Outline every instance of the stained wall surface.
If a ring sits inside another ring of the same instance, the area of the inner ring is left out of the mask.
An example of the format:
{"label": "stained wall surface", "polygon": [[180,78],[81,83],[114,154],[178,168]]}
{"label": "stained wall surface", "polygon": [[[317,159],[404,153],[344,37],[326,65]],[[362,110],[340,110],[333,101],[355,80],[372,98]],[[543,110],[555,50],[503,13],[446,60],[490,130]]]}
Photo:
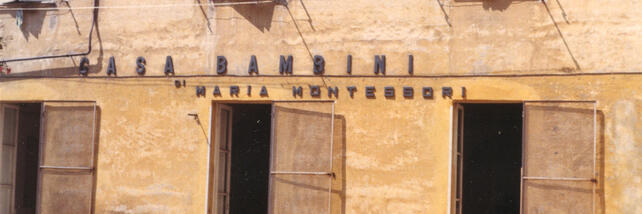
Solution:
{"label": "stained wall surface", "polygon": [[[92,34],[89,73],[87,78],[78,74],[79,57],[73,57],[8,63],[12,73],[0,75],[0,101],[95,100],[100,110],[95,199],[95,213],[203,213],[207,208],[209,118],[212,102],[227,101],[316,100],[328,99],[326,85],[340,88],[334,112],[343,119],[335,129],[335,142],[341,145],[334,156],[337,177],[333,184],[333,213],[447,213],[452,107],[456,101],[518,102],[525,100],[598,100],[598,213],[639,213],[642,201],[641,166],[642,119],[642,39],[642,3],[634,1],[564,0],[543,2],[538,1],[418,0],[385,1],[381,0],[292,0],[287,7],[270,3],[257,5],[213,6],[202,0],[125,1],[125,0],[100,1],[96,24]],[[63,2],[45,11],[24,11],[22,25],[16,25],[16,11],[0,8],[1,59],[86,52],[93,17],[92,0]],[[293,55],[294,74],[307,76],[279,76],[279,55]],[[386,77],[373,74],[374,54],[386,56]],[[325,76],[312,76],[314,55],[321,55],[326,59]],[[228,75],[216,75],[217,55],[228,59]],[[163,69],[167,55],[172,57],[177,76],[164,77]],[[140,56],[147,58],[147,72],[140,77],[135,71],[135,59]],[[253,54],[258,59],[259,77],[248,77],[248,64]],[[111,56],[116,60],[117,77],[107,77],[106,70]],[[424,99],[418,92],[427,85],[435,89],[434,99]],[[414,87],[416,95],[411,99],[401,96],[402,86]],[[395,86],[397,96],[388,99],[383,96],[384,86]],[[310,97],[309,85],[324,86],[320,97]],[[376,86],[376,98],[370,99],[364,96],[366,86]],[[304,98],[292,97],[292,86],[304,87]],[[452,98],[441,97],[441,88],[450,86],[455,90]],[[194,86],[206,86],[206,97],[196,97]],[[346,73],[346,55],[352,55],[352,77]],[[230,96],[228,88],[233,85],[241,86],[240,96]],[[408,55],[414,55],[414,74],[408,74]],[[212,96],[213,86],[222,88],[222,96]],[[267,98],[257,94],[263,85],[269,90]],[[174,80],[186,81],[186,87],[175,88]],[[354,97],[349,96],[347,86],[357,86]],[[253,93],[247,96],[247,85],[252,85]],[[199,122],[194,120],[190,113],[199,114]],[[466,97],[461,96],[461,87],[466,87]]]}

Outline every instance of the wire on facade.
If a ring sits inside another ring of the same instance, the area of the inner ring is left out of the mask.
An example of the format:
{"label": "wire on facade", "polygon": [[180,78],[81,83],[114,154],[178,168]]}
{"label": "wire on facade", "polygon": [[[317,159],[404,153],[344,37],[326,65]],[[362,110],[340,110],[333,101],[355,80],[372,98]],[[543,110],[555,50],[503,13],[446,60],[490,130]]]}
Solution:
{"label": "wire on facade", "polygon": [[57,58],[69,57],[82,56],[86,56],[90,54],[92,50],[92,38],[95,25],[98,20],[97,21],[99,6],[99,0],[94,0],[93,14],[92,23],[88,37],[88,48],[86,52],[81,53],[77,53],[57,55],[44,56],[28,57],[23,58],[5,59],[0,60],[0,64],[5,64],[9,62],[26,61]]}
{"label": "wire on facade", "polygon": [[[260,1],[246,1],[240,2],[218,3],[212,3],[190,4],[168,4],[146,5],[133,5],[125,6],[127,5],[113,6],[100,6],[78,7],[73,7],[69,9],[76,10],[81,10],[104,9],[128,9],[151,8],[162,8],[185,7],[195,7],[206,6],[221,7],[225,6],[246,5],[260,4],[273,3],[280,3],[273,0],[262,0]],[[35,11],[39,10],[42,11],[57,10],[60,8],[54,7],[36,7],[18,8],[14,8],[7,7],[3,8],[0,8],[0,11]]]}

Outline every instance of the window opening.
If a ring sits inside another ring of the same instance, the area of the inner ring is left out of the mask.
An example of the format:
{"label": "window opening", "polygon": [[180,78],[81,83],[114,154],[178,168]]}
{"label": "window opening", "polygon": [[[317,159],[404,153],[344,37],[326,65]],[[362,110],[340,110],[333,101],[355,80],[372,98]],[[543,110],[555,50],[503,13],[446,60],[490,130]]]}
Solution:
{"label": "window opening", "polygon": [[269,174],[271,115],[271,106],[259,104],[218,104],[216,116],[217,125],[215,133],[218,152],[218,161],[216,165],[218,171],[216,176],[217,194],[216,201],[212,202],[217,214],[240,213],[267,213]]}
{"label": "window opening", "polygon": [[455,199],[454,213],[464,214],[477,213],[519,213],[520,203],[520,198],[522,134],[522,104],[462,104],[457,110],[457,128],[454,152],[455,164]]}
{"label": "window opening", "polygon": [[0,103],[0,134],[2,141],[2,149],[0,161],[0,175],[1,179],[0,190],[0,213],[15,214],[30,214],[35,213],[37,193],[38,163],[39,145],[40,116],[41,103],[23,103],[7,104]]}

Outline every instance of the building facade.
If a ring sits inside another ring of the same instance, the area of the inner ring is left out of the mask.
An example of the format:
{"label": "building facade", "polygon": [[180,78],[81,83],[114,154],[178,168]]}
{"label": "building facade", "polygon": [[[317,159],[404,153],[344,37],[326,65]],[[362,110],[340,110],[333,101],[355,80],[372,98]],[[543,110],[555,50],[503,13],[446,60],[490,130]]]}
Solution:
{"label": "building facade", "polygon": [[642,39],[642,3],[636,1],[526,0],[398,0],[325,0],[258,1],[254,0],[139,0],[76,0],[68,1],[4,1],[0,9],[1,68],[0,87],[2,149],[0,209],[2,213],[469,213],[642,213]]}

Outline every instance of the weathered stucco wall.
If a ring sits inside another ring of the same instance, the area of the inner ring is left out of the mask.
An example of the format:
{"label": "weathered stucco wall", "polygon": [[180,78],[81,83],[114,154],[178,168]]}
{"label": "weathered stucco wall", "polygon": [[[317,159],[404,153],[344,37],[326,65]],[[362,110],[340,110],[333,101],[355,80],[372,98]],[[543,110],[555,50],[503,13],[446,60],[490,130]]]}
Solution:
{"label": "weathered stucco wall", "polygon": [[[450,130],[452,100],[439,97],[425,100],[421,97],[384,99],[383,86],[395,86],[399,94],[402,86],[441,88],[448,85],[455,88],[455,100],[462,100],[457,89],[465,85],[470,101],[511,101],[549,99],[572,100],[597,100],[602,124],[598,130],[598,141],[602,147],[598,205],[603,213],[638,213],[642,202],[641,166],[642,94],[642,41],[638,38],[642,29],[642,3],[634,1],[591,1],[569,0],[550,1],[545,5],[538,1],[412,0],[395,1],[372,0],[339,1],[291,0],[288,8],[271,4],[227,7],[192,6],[101,9],[93,37],[89,79],[76,74],[80,57],[9,63],[12,71],[8,78],[0,77],[0,101],[65,100],[96,100],[100,109],[99,149],[97,167],[96,213],[202,213],[206,206],[209,113],[212,102],[221,100],[260,101],[292,99],[292,86],[322,85],[337,86],[341,89],[335,112],[345,118],[344,171],[335,184],[335,213],[445,213],[447,209]],[[27,12],[21,29],[15,25],[15,12],[0,10],[3,59],[86,51],[92,10],[69,9],[62,3],[57,11]],[[372,75],[374,54],[386,54],[388,75],[407,76],[407,60],[409,53],[415,57],[415,77],[171,77],[149,78],[162,75],[166,56],[172,54],[177,75],[216,75],[216,55],[226,55],[230,75],[246,76],[250,55],[257,55],[260,75],[278,75],[279,55],[294,55],[294,74],[312,75],[312,55],[324,55],[327,75],[345,75],[347,54],[353,55],[353,75]],[[185,0],[137,1],[100,1],[100,6],[187,4],[199,3]],[[226,88],[231,85],[252,85],[255,90],[264,85],[269,89],[269,97],[260,97],[256,90],[250,98],[242,91],[240,97],[230,97]],[[135,78],[135,59],[143,55],[147,60],[147,77]],[[104,78],[109,56],[115,56],[119,78]],[[377,86],[377,99],[363,97],[364,86]],[[195,85],[207,86],[207,97],[195,97]],[[566,76],[518,76],[484,77],[498,74],[504,75],[561,74]],[[224,89],[222,97],[213,97],[211,91],[215,84]],[[92,6],[92,1],[70,1],[72,7]],[[357,94],[351,99],[346,90],[346,86],[358,86]],[[567,75],[577,73],[599,73],[624,72],[629,74],[594,75]],[[186,80],[188,87],[176,89],[173,79]],[[479,75],[475,77],[442,77],[438,75]],[[199,125],[187,113],[199,113]],[[305,100],[312,99],[304,86]],[[21,76],[36,76],[40,78],[16,78]],[[322,98],[328,97],[323,89]]]}

